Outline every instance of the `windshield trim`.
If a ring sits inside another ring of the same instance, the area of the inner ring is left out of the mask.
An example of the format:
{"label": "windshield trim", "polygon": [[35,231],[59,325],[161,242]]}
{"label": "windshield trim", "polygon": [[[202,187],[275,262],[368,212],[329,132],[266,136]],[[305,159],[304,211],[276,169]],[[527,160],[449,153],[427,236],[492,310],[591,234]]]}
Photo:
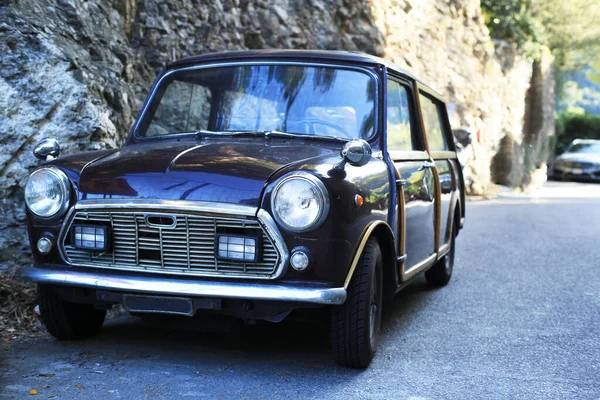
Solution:
{"label": "windshield trim", "polygon": [[[373,79],[375,84],[374,101],[374,111],[375,115],[373,127],[373,132],[369,137],[362,139],[369,142],[377,137],[379,128],[380,88],[380,80],[379,75],[367,67],[363,66],[356,66],[334,63],[311,62],[295,61],[258,61],[215,62],[170,70],[162,75],[153,87],[151,92],[140,113],[132,129],[131,137],[137,142],[147,141],[166,140],[172,138],[191,137],[195,137],[195,133],[174,133],[163,135],[149,137],[138,135],[138,129],[141,122],[146,117],[148,110],[164,80],[171,75],[177,73],[203,69],[224,67],[278,65],[289,66],[298,66],[345,69],[364,73]],[[295,135],[291,132],[290,135]]]}
{"label": "windshield trim", "polygon": [[[564,153],[567,154],[567,153],[572,154],[595,154],[600,155],[600,141],[593,141],[589,140],[591,141],[580,141],[576,143],[572,143],[567,149]],[[578,150],[583,150],[590,147],[593,149],[597,149],[598,151],[593,152],[581,151],[573,151],[573,149],[580,145],[584,146]]]}

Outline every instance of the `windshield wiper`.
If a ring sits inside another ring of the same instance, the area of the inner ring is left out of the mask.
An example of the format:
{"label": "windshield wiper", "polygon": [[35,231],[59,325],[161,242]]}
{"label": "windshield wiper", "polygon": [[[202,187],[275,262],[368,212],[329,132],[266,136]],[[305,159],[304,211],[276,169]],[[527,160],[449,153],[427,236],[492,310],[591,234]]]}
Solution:
{"label": "windshield wiper", "polygon": [[201,137],[208,136],[253,136],[264,137],[266,140],[274,137],[279,138],[300,138],[312,140],[324,140],[344,142],[347,142],[351,139],[342,138],[335,136],[316,135],[298,134],[278,131],[274,130],[260,131],[254,131],[250,130],[246,131],[223,131],[201,130],[197,130],[194,134]]}

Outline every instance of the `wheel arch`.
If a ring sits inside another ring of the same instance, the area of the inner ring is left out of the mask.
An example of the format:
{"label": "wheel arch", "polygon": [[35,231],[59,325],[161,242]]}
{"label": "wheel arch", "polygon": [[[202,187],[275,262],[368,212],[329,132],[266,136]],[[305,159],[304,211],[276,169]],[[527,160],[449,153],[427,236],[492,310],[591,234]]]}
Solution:
{"label": "wheel arch", "polygon": [[356,250],[345,282],[343,287],[347,288],[353,275],[361,255],[368,240],[373,237],[377,240],[382,254],[384,287],[388,290],[388,286],[393,289],[397,284],[398,280],[396,264],[396,256],[394,235],[390,226],[384,221],[374,221],[367,225],[362,235]]}
{"label": "wheel arch", "polygon": [[453,201],[449,215],[452,219],[452,224],[451,226],[453,230],[455,230],[454,234],[457,236],[462,227],[461,225],[462,215],[464,215],[463,206],[459,195],[455,196],[455,200]]}

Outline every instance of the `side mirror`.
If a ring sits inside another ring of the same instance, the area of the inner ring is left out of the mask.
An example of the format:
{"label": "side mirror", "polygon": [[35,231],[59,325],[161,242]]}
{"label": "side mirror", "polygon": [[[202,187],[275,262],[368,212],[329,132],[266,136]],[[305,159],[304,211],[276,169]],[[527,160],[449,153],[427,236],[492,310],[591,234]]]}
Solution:
{"label": "side mirror", "polygon": [[33,152],[34,156],[38,159],[48,161],[57,158],[60,154],[60,146],[57,140],[50,138],[44,138],[35,145]]}
{"label": "side mirror", "polygon": [[347,163],[354,166],[362,166],[368,163],[371,158],[372,152],[371,146],[365,140],[359,139],[355,139],[345,144],[341,152],[342,156]]}

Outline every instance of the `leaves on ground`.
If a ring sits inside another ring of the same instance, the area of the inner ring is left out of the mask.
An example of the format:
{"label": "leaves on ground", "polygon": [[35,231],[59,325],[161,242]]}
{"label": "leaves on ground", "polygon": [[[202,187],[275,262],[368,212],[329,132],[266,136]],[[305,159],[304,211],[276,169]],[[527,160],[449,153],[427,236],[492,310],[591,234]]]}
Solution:
{"label": "leaves on ground", "polygon": [[31,389],[29,392],[30,395],[37,395],[38,393],[39,392],[35,389]]}
{"label": "leaves on ground", "polygon": [[34,284],[24,282],[16,278],[17,268],[16,268],[0,274],[0,336],[7,345],[12,342],[8,339],[12,339],[16,336],[29,334],[36,327],[38,323],[33,311],[36,301],[36,289]]}

